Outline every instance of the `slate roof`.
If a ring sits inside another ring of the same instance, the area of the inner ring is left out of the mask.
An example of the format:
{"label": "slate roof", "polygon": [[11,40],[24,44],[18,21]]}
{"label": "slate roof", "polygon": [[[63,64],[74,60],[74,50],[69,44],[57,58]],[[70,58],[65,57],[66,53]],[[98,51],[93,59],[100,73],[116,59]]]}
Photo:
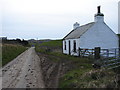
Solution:
{"label": "slate roof", "polygon": [[80,38],[81,34],[82,35],[88,30],[96,23],[94,22],[92,22],[81,26],[77,28],[72,30],[69,34],[68,34],[62,39],[73,39]]}

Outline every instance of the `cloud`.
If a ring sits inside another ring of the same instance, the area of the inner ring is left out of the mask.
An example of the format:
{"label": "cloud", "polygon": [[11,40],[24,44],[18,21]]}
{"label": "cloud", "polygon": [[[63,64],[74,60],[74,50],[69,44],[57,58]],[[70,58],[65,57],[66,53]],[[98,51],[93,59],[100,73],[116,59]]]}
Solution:
{"label": "cloud", "polygon": [[[56,0],[2,0],[2,4],[3,10],[2,15],[3,13],[2,19],[3,31],[3,35],[5,35],[11,38],[14,37],[14,38],[18,37],[27,38],[32,38],[36,37],[41,38],[61,38],[65,36],[71,29],[72,31],[72,26],[74,22],[78,21],[80,24],[81,25],[94,21],[94,15],[97,11],[97,8],[95,8],[99,5],[101,5],[102,9],[103,14],[104,12],[105,17],[105,21],[117,34],[117,19],[118,21],[117,14],[117,4],[118,0],[109,0],[104,1],[98,0]],[[114,10],[114,14],[113,12]]]}

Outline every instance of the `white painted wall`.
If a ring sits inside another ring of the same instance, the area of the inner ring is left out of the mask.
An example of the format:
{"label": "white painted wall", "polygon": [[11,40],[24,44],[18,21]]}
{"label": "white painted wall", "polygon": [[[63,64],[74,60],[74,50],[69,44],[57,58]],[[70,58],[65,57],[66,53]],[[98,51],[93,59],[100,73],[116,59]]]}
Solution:
{"label": "white painted wall", "polygon": [[104,22],[104,16],[95,16],[94,19],[95,22],[102,22],[100,23]]}
{"label": "white painted wall", "polygon": [[99,47],[108,49],[111,48],[118,48],[118,38],[116,34],[103,22],[97,22],[94,24],[95,25],[91,27],[90,30],[89,30],[83,34],[80,38],[80,47],[83,48],[90,48]]}
{"label": "white painted wall", "polygon": [[[74,40],[76,41],[76,49],[78,49],[80,45],[79,40],[80,39],[68,39],[68,40],[63,40],[63,53],[65,54],[69,54],[69,41],[70,41],[71,46],[71,50],[70,51],[71,51],[71,55],[75,55],[78,56],[78,53],[73,53],[72,50],[73,52]],[[65,48],[65,41],[66,41],[66,51]]]}

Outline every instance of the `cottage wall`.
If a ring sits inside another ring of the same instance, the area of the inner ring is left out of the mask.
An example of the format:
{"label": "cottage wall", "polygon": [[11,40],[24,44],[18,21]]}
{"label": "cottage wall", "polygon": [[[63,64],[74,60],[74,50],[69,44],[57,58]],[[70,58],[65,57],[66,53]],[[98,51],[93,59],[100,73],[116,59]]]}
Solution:
{"label": "cottage wall", "polygon": [[80,40],[80,47],[83,48],[90,48],[99,47],[107,49],[112,48],[118,48],[118,37],[107,25],[103,22],[96,22],[90,29],[81,36],[79,40]]}
{"label": "cottage wall", "polygon": [[[80,45],[79,39],[68,39],[68,40],[63,40],[63,53],[65,54],[69,54],[69,42],[70,40],[70,55],[74,55],[78,56],[78,55],[77,51],[75,52],[73,52],[74,42],[75,40],[76,42],[76,48],[78,51],[78,49]],[[66,41],[66,51],[65,48],[65,41]]]}

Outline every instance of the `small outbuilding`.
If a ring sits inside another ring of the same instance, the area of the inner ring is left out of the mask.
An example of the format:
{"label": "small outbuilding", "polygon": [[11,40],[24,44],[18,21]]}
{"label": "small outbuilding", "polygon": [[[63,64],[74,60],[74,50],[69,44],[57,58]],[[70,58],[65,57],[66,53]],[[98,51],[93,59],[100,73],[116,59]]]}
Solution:
{"label": "small outbuilding", "polygon": [[100,10],[100,6],[98,6],[97,9],[98,10],[97,14],[95,14],[94,18],[94,22],[89,23],[85,25],[80,26],[80,25],[77,21],[73,26],[73,30],[63,38],[63,53],[65,54],[74,55],[78,56],[78,52],[76,51],[80,48],[84,48],[93,49],[96,47],[102,47],[100,48],[105,49],[118,48],[119,44],[118,45],[118,40],[119,40],[117,35],[112,30],[104,21],[104,15]]}

